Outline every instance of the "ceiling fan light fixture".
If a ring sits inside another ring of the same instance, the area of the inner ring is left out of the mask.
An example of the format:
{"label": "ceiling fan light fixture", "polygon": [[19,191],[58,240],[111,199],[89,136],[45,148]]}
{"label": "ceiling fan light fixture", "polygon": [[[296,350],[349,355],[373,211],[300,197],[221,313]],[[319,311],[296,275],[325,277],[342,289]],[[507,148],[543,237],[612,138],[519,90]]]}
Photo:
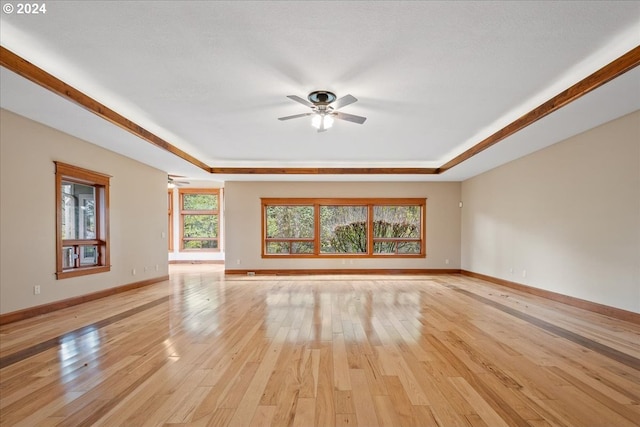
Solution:
{"label": "ceiling fan light fixture", "polygon": [[314,128],[319,129],[324,128],[322,129],[327,129],[331,128],[334,122],[334,118],[330,115],[320,114],[315,114],[312,119],[311,123]]}
{"label": "ceiling fan light fixture", "polygon": [[319,129],[321,126],[323,118],[322,117],[320,114],[315,114],[312,119],[311,122],[311,124],[314,128]]}
{"label": "ceiling fan light fixture", "polygon": [[324,128],[326,129],[331,128],[334,122],[334,118],[330,115],[325,115],[324,118]]}

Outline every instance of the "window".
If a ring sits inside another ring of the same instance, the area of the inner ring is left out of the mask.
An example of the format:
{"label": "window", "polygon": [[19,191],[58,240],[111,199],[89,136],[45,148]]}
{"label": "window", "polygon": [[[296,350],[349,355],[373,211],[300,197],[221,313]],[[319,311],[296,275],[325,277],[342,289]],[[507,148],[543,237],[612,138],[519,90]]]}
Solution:
{"label": "window", "polygon": [[422,208],[418,205],[380,205],[373,207],[373,252],[377,254],[418,254],[422,253]]}
{"label": "window", "polygon": [[181,238],[181,251],[219,251],[219,189],[180,189]]}
{"label": "window", "polygon": [[291,206],[283,205],[274,205],[272,206],[265,206],[265,215],[267,219],[266,238],[266,252],[270,254],[314,254],[314,206],[302,205],[295,205]]}
{"label": "window", "polygon": [[108,219],[109,203],[109,176],[55,161],[56,169],[56,219],[57,226],[56,277],[60,279],[103,272],[110,270],[109,255],[109,223]]}
{"label": "window", "polygon": [[368,254],[368,237],[367,233],[368,219],[368,205],[354,206],[329,205],[327,206],[320,205],[320,253],[325,254]]}
{"label": "window", "polygon": [[173,251],[173,190],[169,189],[168,192],[168,250],[169,252]]}
{"label": "window", "polygon": [[350,256],[373,257],[425,257],[425,219],[426,199],[265,199],[262,202],[263,257],[321,257]]}

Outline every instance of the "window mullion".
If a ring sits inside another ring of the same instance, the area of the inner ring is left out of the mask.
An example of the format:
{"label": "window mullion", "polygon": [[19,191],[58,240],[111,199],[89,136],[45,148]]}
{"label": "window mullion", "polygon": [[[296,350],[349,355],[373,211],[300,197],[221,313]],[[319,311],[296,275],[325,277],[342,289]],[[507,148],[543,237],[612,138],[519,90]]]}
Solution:
{"label": "window mullion", "polygon": [[79,245],[75,245],[73,246],[74,250],[74,266],[75,268],[79,268],[80,266],[80,247]]}
{"label": "window mullion", "polygon": [[101,223],[102,219],[100,213],[102,210],[101,192],[102,193],[100,186],[94,186],[94,205],[95,215],[94,219],[95,223],[94,225],[95,229],[95,239],[100,239],[102,235],[102,227]]}
{"label": "window mullion", "polygon": [[321,248],[320,239],[320,204],[315,202],[314,207],[314,255],[318,256],[320,253],[320,246]]}
{"label": "window mullion", "polygon": [[373,237],[374,231],[373,225],[374,217],[373,219],[374,210],[374,206],[371,204],[368,205],[367,226],[367,255],[373,255],[374,247],[374,241]]}

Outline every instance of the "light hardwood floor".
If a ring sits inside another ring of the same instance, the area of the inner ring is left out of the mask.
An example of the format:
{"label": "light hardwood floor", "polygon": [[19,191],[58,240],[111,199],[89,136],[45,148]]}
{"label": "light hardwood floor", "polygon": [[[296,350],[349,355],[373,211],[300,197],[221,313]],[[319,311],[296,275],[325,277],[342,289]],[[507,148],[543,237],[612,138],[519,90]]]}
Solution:
{"label": "light hardwood floor", "polygon": [[0,327],[0,422],[2,426],[179,426],[335,426],[638,426],[640,422],[640,326],[567,306],[466,277],[454,275],[432,276],[364,276],[224,277],[219,266],[170,266],[172,280]]}

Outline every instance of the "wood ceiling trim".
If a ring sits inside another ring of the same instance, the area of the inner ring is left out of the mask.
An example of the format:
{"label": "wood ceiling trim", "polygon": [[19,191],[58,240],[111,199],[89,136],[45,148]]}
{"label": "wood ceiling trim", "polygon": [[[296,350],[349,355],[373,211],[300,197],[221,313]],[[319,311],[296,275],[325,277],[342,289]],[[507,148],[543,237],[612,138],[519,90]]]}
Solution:
{"label": "wood ceiling trim", "polygon": [[384,175],[389,174],[401,175],[402,174],[413,174],[417,175],[436,174],[437,168],[275,168],[271,167],[257,168],[252,168],[246,167],[242,168],[232,167],[212,167],[209,171],[213,174],[253,174],[257,175],[262,174],[283,174],[312,175],[333,174],[337,175],[344,174],[350,174],[354,175],[361,174],[365,175],[376,174]]}
{"label": "wood ceiling trim", "polygon": [[56,94],[73,102],[102,118],[144,140],[175,155],[200,168],[209,171],[210,167],[203,162],[174,146],[168,142],[126,118],[85,94],[0,45],[0,65]]}
{"label": "wood ceiling trim", "polygon": [[493,134],[438,168],[437,173],[440,174],[465,161],[535,122],[603,85],[630,70],[640,65],[640,45],[573,85]]}
{"label": "wood ceiling trim", "polygon": [[370,175],[370,174],[419,175],[441,174],[454,167],[557,110],[603,85],[630,70],[640,65],[640,45],[600,69],[488,137],[438,168],[286,168],[264,167],[255,168],[239,167],[211,167],[93,99],[0,45],[0,65],[45,88],[77,104],[104,119],[146,141],[175,155],[200,168],[213,174],[285,174],[308,175],[335,174]]}

